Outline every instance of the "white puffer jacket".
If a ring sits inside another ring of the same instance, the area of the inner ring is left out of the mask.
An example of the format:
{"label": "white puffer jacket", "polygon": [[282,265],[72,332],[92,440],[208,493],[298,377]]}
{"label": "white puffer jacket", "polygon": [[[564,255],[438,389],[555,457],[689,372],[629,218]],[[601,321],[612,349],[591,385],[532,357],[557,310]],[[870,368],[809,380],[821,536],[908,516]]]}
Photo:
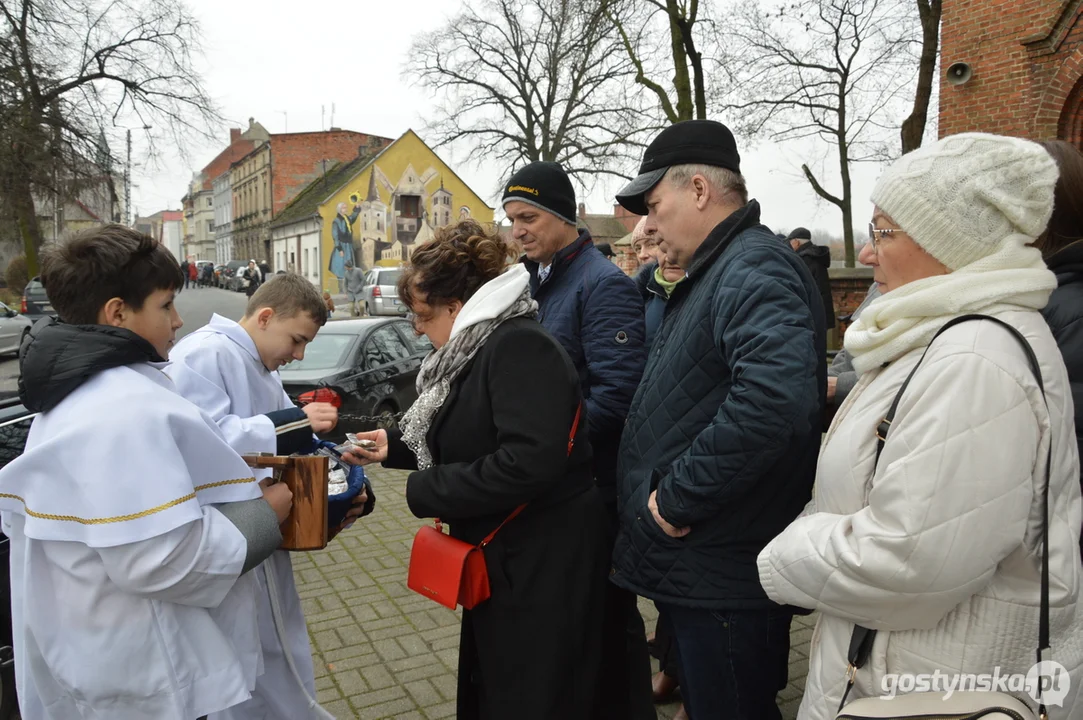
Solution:
{"label": "white puffer jacket", "polygon": [[1011,311],[996,316],[1023,332],[1040,360],[1049,411],[1018,342],[1004,329],[991,322],[970,321],[952,328],[936,340],[903,397],[875,472],[876,428],[924,349],[913,350],[885,367],[864,374],[834,419],[821,452],[814,497],[806,511],[764,549],[758,559],[761,583],[772,600],[821,611],[811,645],[808,678],[799,718],[815,720],[834,718],[844,688],[847,650],[854,623],[879,630],[868,665],[859,671],[851,699],[885,694],[887,674],[948,673],[1023,673],[1034,665],[1037,645],[1040,578],[1041,491],[1050,439],[1053,445],[1050,493],[1050,546],[1051,658],[1068,669],[1071,685],[1062,707],[1050,706],[1052,719],[1083,718],[1083,609],[1077,612],[1081,581],[1079,538],[1083,518],[1071,396],[1066,371],[1053,338],[1039,312]]}

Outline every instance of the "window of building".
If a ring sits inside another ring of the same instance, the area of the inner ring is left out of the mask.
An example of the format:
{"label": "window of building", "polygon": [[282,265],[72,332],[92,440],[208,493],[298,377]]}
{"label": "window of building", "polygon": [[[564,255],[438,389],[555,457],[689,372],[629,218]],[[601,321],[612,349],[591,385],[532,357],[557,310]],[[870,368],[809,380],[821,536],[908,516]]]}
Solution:
{"label": "window of building", "polygon": [[214,220],[206,220],[206,232],[212,236],[215,232],[215,225]]}
{"label": "window of building", "polygon": [[213,207],[213,197],[207,197],[207,207]]}
{"label": "window of building", "polygon": [[309,249],[305,248],[303,252],[303,267],[299,270],[307,272],[307,268],[309,267]]}

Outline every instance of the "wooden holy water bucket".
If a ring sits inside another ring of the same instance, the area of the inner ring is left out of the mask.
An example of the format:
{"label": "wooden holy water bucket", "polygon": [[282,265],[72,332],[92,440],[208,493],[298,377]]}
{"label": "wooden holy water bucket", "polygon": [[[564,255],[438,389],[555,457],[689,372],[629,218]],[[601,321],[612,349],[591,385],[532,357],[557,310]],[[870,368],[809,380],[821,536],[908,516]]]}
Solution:
{"label": "wooden holy water bucket", "polygon": [[328,458],[324,456],[262,456],[249,455],[243,457],[251,468],[272,469],[293,493],[293,502],[291,511],[281,528],[283,538],[282,549],[294,551],[306,551],[324,549],[328,543]]}

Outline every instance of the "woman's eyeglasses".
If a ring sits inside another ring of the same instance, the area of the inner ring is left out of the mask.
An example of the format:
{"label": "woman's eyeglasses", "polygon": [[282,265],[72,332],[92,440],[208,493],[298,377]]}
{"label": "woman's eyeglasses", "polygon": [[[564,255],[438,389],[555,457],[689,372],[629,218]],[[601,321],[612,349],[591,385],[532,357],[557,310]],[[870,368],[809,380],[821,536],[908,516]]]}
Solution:
{"label": "woman's eyeglasses", "polygon": [[878,250],[881,242],[885,239],[891,237],[895,232],[904,233],[904,230],[895,228],[877,228],[871,221],[868,226],[868,236],[874,250]]}

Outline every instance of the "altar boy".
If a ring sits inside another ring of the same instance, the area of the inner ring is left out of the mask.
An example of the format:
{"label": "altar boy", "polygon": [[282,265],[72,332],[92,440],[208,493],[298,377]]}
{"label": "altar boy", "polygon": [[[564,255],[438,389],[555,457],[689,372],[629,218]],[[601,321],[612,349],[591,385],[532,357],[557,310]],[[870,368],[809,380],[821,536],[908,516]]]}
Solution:
{"label": "altar boy", "polygon": [[[292,360],[299,360],[328,316],[320,291],[301,275],[288,273],[275,276],[255,291],[239,324],[215,314],[208,325],[186,336],[173,351],[169,373],[183,395],[208,413],[218,424],[231,446],[240,453],[264,452],[283,455],[310,450],[314,432],[329,432],[337,422],[337,408],[327,403],[313,403],[298,409],[284,392],[278,369]],[[316,693],[309,640],[288,552],[280,550],[256,570],[262,586],[259,609],[259,625],[265,669],[250,700],[215,716],[212,720],[304,720],[321,715],[311,707]],[[271,574],[284,627],[276,629],[266,575]],[[279,629],[285,634],[287,647],[279,640]],[[359,513],[360,509],[349,516],[347,522]]]}
{"label": "altar boy", "polygon": [[0,523],[9,540],[16,686],[23,720],[63,720],[94,717],[115,720],[195,720],[248,699],[261,665],[257,629],[251,618],[257,590],[253,575],[241,575],[266,559],[281,542],[279,524],[289,512],[290,492],[281,486],[263,489],[211,419],[180,396],[161,370],[181,322],[172,300],[184,281],[176,261],[158,241],[119,225],[106,225],[45,251],[41,279],[62,322],[42,321],[36,325],[21,351],[20,397],[30,411],[41,413],[33,422],[24,453],[0,471]]}

